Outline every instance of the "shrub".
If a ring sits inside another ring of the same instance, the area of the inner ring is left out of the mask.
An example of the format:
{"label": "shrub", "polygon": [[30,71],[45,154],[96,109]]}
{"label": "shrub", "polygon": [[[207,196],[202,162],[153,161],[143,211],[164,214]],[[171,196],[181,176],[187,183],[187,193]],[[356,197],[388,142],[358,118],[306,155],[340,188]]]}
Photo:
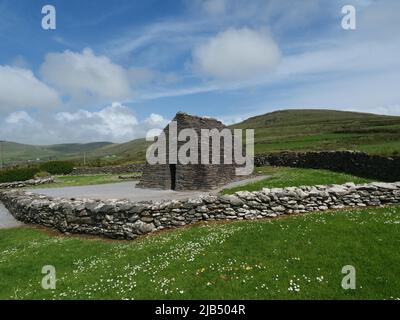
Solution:
{"label": "shrub", "polygon": [[49,173],[54,175],[57,174],[61,174],[63,175],[71,173],[73,171],[74,165],[72,162],[66,161],[50,161],[40,165],[40,169],[41,171],[45,171]]}
{"label": "shrub", "polygon": [[24,167],[20,168],[15,168],[7,169],[0,171],[0,183],[10,182],[21,181],[25,181],[34,178],[35,174],[39,171],[39,167]]}
{"label": "shrub", "polygon": [[40,171],[35,174],[35,178],[45,178],[51,176],[50,173],[49,173],[45,171]]}

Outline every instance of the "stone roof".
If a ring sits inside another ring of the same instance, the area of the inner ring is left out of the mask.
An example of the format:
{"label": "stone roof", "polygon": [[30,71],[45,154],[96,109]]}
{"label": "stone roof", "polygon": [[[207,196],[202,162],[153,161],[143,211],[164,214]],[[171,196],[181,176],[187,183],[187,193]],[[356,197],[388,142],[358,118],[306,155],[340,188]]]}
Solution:
{"label": "stone roof", "polygon": [[176,121],[178,126],[178,131],[182,128],[205,129],[211,129],[215,128],[219,129],[228,128],[222,122],[216,119],[208,117],[203,117],[192,115],[182,112],[178,112],[173,119],[173,121]]}

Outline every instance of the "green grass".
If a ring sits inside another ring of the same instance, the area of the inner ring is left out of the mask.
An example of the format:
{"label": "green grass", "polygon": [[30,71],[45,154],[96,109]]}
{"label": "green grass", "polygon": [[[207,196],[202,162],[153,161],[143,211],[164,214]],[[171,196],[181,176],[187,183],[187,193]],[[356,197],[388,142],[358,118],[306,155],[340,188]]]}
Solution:
{"label": "green grass", "polygon": [[254,170],[260,174],[268,175],[269,177],[256,182],[228,189],[223,190],[223,194],[232,194],[236,192],[245,190],[250,191],[258,191],[264,188],[277,188],[299,186],[324,185],[333,184],[343,184],[348,182],[361,183],[371,182],[372,180],[355,176],[349,174],[317,169],[298,168],[282,167],[261,167]]}
{"label": "green grass", "polygon": [[[80,238],[71,236],[54,236],[43,231],[26,227],[0,231],[0,299],[183,299],[400,299],[400,207],[371,209],[357,209],[338,212],[315,213],[270,220],[247,221],[199,225],[154,235],[130,242],[122,242]],[[52,265],[57,269],[57,290],[43,290],[40,285],[42,277],[41,270],[44,265]],[[344,275],[340,272],[345,264],[356,267],[356,290],[345,290],[340,286]],[[297,285],[300,291],[290,291],[291,281]]]}
{"label": "green grass", "polygon": [[300,109],[296,110],[282,110],[250,118],[238,124],[233,125],[232,128],[255,129],[255,153],[266,153],[288,151],[333,150],[355,150],[364,151],[375,154],[390,155],[400,154],[400,117],[377,115],[373,114],[327,110],[317,110]]}
{"label": "green grass", "polygon": [[[93,185],[122,182],[130,180],[120,179],[119,180],[119,176],[137,177],[138,179],[140,176],[140,174],[136,174],[132,173],[133,174],[105,174],[83,175],[76,175],[57,176],[54,183],[39,185],[33,188],[52,188],[63,187],[76,186]],[[29,186],[29,190],[33,187]]]}

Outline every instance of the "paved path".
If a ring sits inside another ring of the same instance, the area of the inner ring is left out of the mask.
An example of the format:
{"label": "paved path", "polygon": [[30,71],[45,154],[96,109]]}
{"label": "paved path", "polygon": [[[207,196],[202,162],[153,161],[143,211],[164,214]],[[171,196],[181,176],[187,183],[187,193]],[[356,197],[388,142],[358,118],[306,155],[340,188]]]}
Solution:
{"label": "paved path", "polygon": [[[129,182],[125,182],[108,184],[85,186],[66,187],[56,188],[44,188],[27,190],[37,193],[55,197],[79,198],[102,199],[100,200],[113,199],[127,199],[135,201],[142,201],[151,200],[155,201],[177,199],[185,199],[195,197],[206,194],[219,192],[221,189],[214,190],[206,192],[196,191],[184,191],[162,190],[146,189],[136,188],[137,181],[131,181]],[[229,188],[255,181],[265,178],[265,175],[231,183],[223,187],[225,188]]]}
{"label": "paved path", "polygon": [[22,225],[22,223],[16,220],[8,211],[0,201],[0,229],[3,229],[16,227]]}
{"label": "paved path", "polygon": [[202,194],[202,192],[178,192],[170,190],[158,190],[135,188],[137,182],[129,181],[131,182],[123,182],[117,183],[96,185],[53,188],[48,188],[32,189],[28,191],[55,197],[79,198],[102,199],[100,200],[113,199],[127,199],[135,201],[157,200],[184,199]]}

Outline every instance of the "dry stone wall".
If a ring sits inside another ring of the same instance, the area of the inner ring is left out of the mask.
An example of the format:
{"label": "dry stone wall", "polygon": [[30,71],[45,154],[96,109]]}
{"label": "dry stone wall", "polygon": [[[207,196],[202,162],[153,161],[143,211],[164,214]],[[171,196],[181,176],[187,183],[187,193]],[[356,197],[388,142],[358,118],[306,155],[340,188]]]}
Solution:
{"label": "dry stone wall", "polygon": [[233,195],[214,196],[210,195],[193,199],[156,202],[134,202],[126,200],[110,200],[106,201],[83,199],[73,199],[53,198],[19,190],[10,190],[0,191],[0,199],[8,210],[19,220],[28,223],[38,224],[57,229],[63,232],[99,235],[112,238],[127,239],[133,239],[141,235],[167,228],[176,228],[201,221],[214,220],[235,220],[273,218],[277,216],[351,207],[379,206],[390,204],[398,204],[400,200],[400,182],[395,183],[374,183],[358,185],[351,183],[340,185],[295,187],[267,189],[257,192],[238,192]]}
{"label": "dry stone wall", "polygon": [[54,178],[52,177],[48,177],[50,178],[46,178],[32,179],[24,181],[20,181],[4,183],[0,183],[0,189],[10,189],[21,188],[29,186],[33,186],[51,183],[54,182]]}
{"label": "dry stone wall", "polygon": [[343,172],[351,174],[389,182],[400,181],[400,157],[387,157],[376,155],[371,155],[366,153],[354,151],[322,151],[318,152],[289,152],[255,155],[255,166],[265,166],[269,165],[276,166],[301,167],[306,168],[325,169],[334,171]]}

